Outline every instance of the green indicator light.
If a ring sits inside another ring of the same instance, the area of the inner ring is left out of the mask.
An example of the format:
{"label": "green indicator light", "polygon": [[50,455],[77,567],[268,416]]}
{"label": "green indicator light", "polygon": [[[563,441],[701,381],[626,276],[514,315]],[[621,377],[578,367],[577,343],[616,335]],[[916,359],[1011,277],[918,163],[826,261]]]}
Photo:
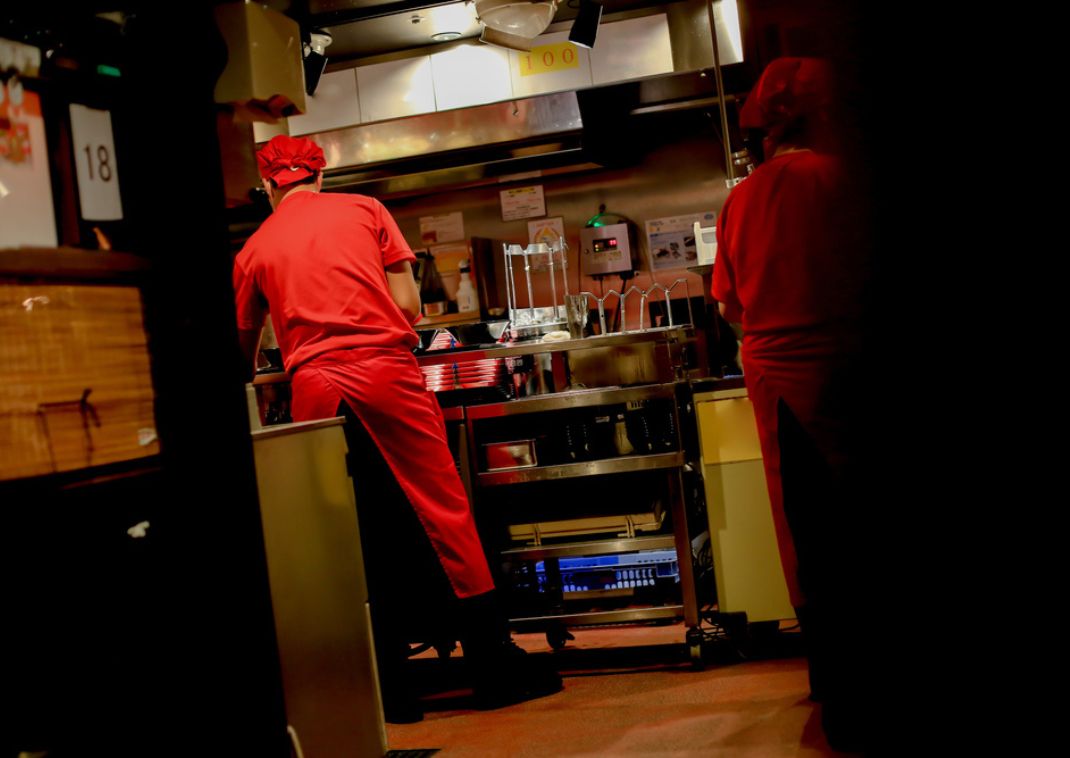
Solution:
{"label": "green indicator light", "polygon": [[102,64],[97,66],[96,70],[98,74],[117,78],[121,76],[120,69],[116,67]]}

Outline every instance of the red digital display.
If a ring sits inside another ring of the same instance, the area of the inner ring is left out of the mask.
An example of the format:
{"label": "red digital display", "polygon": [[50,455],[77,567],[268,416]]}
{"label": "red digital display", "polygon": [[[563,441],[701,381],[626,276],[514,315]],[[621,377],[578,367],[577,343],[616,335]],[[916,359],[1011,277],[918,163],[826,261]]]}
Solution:
{"label": "red digital display", "polygon": [[606,238],[604,239],[595,239],[592,244],[594,252],[601,252],[609,250],[613,250],[617,248],[617,238]]}

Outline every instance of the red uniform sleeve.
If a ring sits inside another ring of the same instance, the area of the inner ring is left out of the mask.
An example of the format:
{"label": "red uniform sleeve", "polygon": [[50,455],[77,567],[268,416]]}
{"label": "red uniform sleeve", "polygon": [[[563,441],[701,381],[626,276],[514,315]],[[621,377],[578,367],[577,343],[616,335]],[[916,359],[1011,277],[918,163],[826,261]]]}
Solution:
{"label": "red uniform sleeve", "polygon": [[716,230],[717,249],[712,278],[711,294],[715,300],[725,305],[725,319],[730,322],[742,322],[743,307],[738,298],[735,283],[735,276],[729,247],[726,241],[725,229],[728,206],[727,201],[718,220]]}
{"label": "red uniform sleeve", "polygon": [[389,212],[380,202],[375,201],[379,216],[379,240],[383,261],[384,268],[402,261],[414,262],[416,257],[409,247],[395,221]]}
{"label": "red uniform sleeve", "polygon": [[245,331],[259,330],[263,326],[266,313],[266,301],[256,285],[254,278],[247,273],[236,259],[233,271],[233,279],[238,329]]}

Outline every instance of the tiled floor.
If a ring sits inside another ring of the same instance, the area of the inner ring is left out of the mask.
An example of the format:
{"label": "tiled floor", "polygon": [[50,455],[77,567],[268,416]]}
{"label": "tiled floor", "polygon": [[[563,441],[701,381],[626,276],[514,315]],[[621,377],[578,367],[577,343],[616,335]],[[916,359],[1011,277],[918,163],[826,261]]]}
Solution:
{"label": "tiled floor", "polygon": [[[727,756],[774,758],[781,756],[835,756],[823,737],[817,706],[809,701],[805,660],[799,657],[777,657],[745,661],[719,646],[707,668],[695,670],[689,665],[682,624],[662,626],[626,626],[573,631],[576,637],[565,650],[552,654],[543,634],[515,635],[517,642],[531,653],[552,656],[566,677],[563,693],[491,712],[474,712],[457,692],[431,699],[426,719],[418,724],[386,726],[391,749],[439,748],[442,758],[536,758],[558,756]],[[420,663],[430,671],[439,664],[430,651]]]}

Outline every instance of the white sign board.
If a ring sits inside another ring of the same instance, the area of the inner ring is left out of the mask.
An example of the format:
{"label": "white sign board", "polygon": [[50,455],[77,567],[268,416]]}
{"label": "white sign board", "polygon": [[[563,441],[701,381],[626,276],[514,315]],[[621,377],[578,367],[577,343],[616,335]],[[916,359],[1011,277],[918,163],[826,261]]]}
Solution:
{"label": "white sign board", "polygon": [[464,240],[463,212],[454,212],[448,214],[420,217],[419,221],[421,238],[421,244],[434,244]]}
{"label": "white sign board", "polygon": [[694,230],[696,221],[706,227],[716,223],[716,214],[708,212],[656,219],[646,221],[646,231],[652,271],[680,268],[698,265],[696,239]]}
{"label": "white sign board", "polygon": [[502,221],[508,221],[546,216],[546,210],[543,186],[537,185],[528,187],[509,189],[500,191]]}
{"label": "white sign board", "polygon": [[70,110],[74,156],[79,192],[82,218],[86,220],[108,221],[123,219],[118,174],[110,112],[71,103]]}

